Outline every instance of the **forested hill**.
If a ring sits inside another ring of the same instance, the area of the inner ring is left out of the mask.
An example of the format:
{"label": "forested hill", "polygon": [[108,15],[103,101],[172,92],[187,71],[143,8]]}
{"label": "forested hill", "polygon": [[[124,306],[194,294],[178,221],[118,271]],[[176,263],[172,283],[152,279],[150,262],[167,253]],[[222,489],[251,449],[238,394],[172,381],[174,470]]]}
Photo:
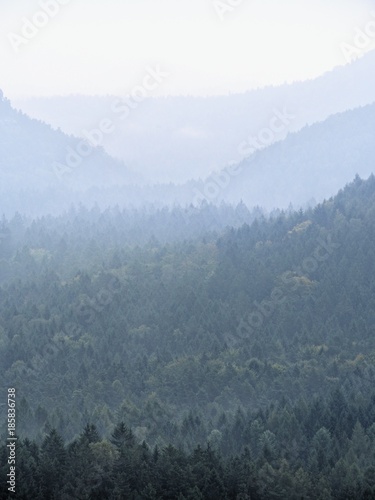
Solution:
{"label": "forested hill", "polygon": [[[304,206],[308,200],[314,199],[320,201],[331,196],[358,174],[366,179],[375,169],[375,143],[372,132],[375,124],[375,103],[364,107],[333,115],[323,122],[306,127],[296,133],[289,134],[286,139],[254,153],[234,168],[234,176],[228,167],[221,172],[221,180],[212,176],[196,188],[211,201],[219,202],[223,199],[230,203],[240,199],[252,206],[259,204],[265,208],[287,207],[290,202],[295,206]],[[252,152],[251,141],[259,141],[259,137],[255,136],[242,144],[244,151]],[[207,184],[214,182],[215,188],[207,189]]]}
{"label": "forested hill", "polygon": [[[366,178],[374,170],[375,145],[371,132],[375,122],[375,104],[332,116],[324,122],[315,124],[289,135],[286,139],[254,153],[241,163],[214,174],[204,180],[192,180],[183,184],[162,184],[148,185],[142,183],[143,165],[136,174],[132,172],[120,162],[107,155],[102,148],[90,148],[87,142],[65,134],[14,110],[6,99],[0,97],[0,186],[1,214],[12,215],[17,211],[23,214],[26,206],[29,215],[61,214],[73,204],[81,203],[92,208],[96,203],[102,210],[116,205],[140,207],[147,203],[158,207],[197,204],[202,201],[219,205],[223,201],[237,205],[242,199],[249,207],[260,206],[266,209],[287,208],[291,202],[295,207],[311,205],[333,195],[341,187],[354,178],[356,173]],[[242,143],[244,150],[251,151],[252,138]]]}
{"label": "forested hill", "polygon": [[63,133],[38,120],[32,119],[26,115],[14,109],[0,90],[0,192],[2,200],[8,195],[13,196],[21,191],[37,192],[41,193],[46,189],[68,187],[75,189],[88,189],[94,185],[113,185],[124,184],[134,179],[134,175],[127,169],[123,163],[112,158],[101,148],[90,146],[89,142]]}
{"label": "forested hill", "polygon": [[[375,177],[364,181],[358,177],[335,197],[311,210],[257,220],[243,227],[164,243],[152,237],[145,245],[108,237],[108,220],[121,235],[121,217],[97,213],[95,222],[88,224],[83,215],[51,226],[45,218],[34,222],[19,239],[18,248],[8,247],[1,263],[9,273],[0,290],[0,355],[2,387],[17,388],[17,431],[20,437],[36,438],[41,448],[27,441],[23,445],[23,480],[47,499],[53,484],[57,492],[78,480],[81,488],[98,488],[97,499],[112,486],[129,488],[129,498],[192,498],[301,498],[295,494],[303,491],[304,498],[373,498],[375,442],[374,370],[375,352]],[[97,480],[86,486],[73,471],[78,466],[93,472]],[[91,436],[78,438],[88,423],[97,427]],[[216,458],[196,446],[208,443],[215,448]],[[77,442],[66,449],[59,436]],[[7,236],[7,220],[3,220],[3,242]],[[222,493],[209,494],[209,483]],[[192,477],[192,483],[182,484],[182,477]],[[173,485],[178,493],[166,494]],[[61,466],[61,475],[50,475]],[[157,444],[156,457],[149,451]],[[183,449],[165,448],[169,444]]]}
{"label": "forested hill", "polygon": [[375,89],[372,83],[375,76],[375,51],[370,51],[351,64],[336,68],[315,79],[274,87],[267,87],[240,94],[205,97],[181,96],[154,98],[147,98],[122,121],[120,115],[113,112],[113,106],[121,100],[117,96],[60,96],[29,99],[15,102],[16,106],[33,116],[80,137],[83,129],[90,128],[104,117],[110,117],[116,125],[114,133],[105,137],[103,145],[110,154],[123,159],[127,165],[140,170],[153,182],[183,182],[191,178],[206,177],[213,170],[218,170],[230,161],[239,161],[238,145],[249,136],[256,136],[271,121],[275,108],[281,112],[286,108],[294,117],[286,127],[278,127],[277,133],[271,137],[271,141],[284,139],[288,132],[297,131],[306,125],[325,120],[331,115],[375,102]]}

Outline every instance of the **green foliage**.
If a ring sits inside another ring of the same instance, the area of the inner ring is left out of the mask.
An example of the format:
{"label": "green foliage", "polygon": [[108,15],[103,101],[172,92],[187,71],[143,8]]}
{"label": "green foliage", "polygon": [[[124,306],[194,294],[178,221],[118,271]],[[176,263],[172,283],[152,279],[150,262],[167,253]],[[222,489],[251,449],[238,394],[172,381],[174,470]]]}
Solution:
{"label": "green foliage", "polygon": [[[153,222],[160,239],[151,236],[152,217],[143,213],[73,211],[59,218],[45,218],[30,223],[17,217],[2,221],[0,284],[0,342],[1,382],[4,387],[17,387],[17,431],[20,437],[20,499],[29,487],[33,498],[73,497],[76,490],[82,498],[173,498],[297,498],[296,491],[306,498],[370,498],[374,491],[375,419],[373,326],[375,314],[375,178],[364,181],[357,179],[332,199],[307,213],[275,214],[236,229],[199,234],[200,217],[207,218],[208,205],[195,213],[189,238],[167,236],[162,230],[165,221],[172,221],[178,212],[158,212]],[[138,222],[145,221],[144,235]],[[231,215],[224,206],[219,213]]]}

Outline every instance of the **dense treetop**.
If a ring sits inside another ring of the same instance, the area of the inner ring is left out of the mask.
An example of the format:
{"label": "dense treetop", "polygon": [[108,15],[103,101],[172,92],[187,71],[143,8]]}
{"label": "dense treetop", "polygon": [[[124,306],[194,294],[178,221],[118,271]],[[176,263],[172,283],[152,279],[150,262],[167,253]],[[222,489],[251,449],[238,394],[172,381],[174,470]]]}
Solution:
{"label": "dense treetop", "polygon": [[[37,498],[68,498],[75,487],[82,491],[80,498],[98,498],[107,490],[117,498],[370,498],[374,491],[374,385],[375,178],[364,181],[358,177],[335,197],[307,212],[275,213],[267,219],[258,211],[249,212],[245,206],[215,208],[205,203],[200,209],[108,211],[76,209],[58,218],[46,217],[32,222],[18,215],[0,222],[0,355],[2,387],[17,388],[17,432],[23,440],[20,446],[22,484],[34,489]],[[88,424],[95,427],[90,436],[84,439],[82,431]],[[62,478],[66,489],[66,497],[58,497]],[[88,486],[85,482],[89,469],[94,477]],[[77,470],[86,471],[74,479]]]}

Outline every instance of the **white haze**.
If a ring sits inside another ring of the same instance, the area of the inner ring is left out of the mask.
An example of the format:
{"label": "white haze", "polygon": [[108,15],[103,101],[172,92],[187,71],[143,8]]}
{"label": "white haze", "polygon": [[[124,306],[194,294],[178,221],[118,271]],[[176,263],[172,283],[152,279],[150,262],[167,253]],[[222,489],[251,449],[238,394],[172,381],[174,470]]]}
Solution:
{"label": "white haze", "polygon": [[[375,86],[375,4],[369,1],[337,0],[142,0],[20,0],[11,3],[0,0],[0,88],[4,91],[5,99],[0,98],[0,196],[2,212],[56,213],[78,203],[105,207],[112,204],[195,204],[203,200],[215,203],[223,201],[285,207],[291,202],[299,206],[332,195],[357,173],[366,176],[372,171]],[[37,122],[17,112],[15,107],[46,123]]]}
{"label": "white haze", "polygon": [[[352,43],[356,27],[364,27],[372,18],[373,2],[345,0],[290,0],[281,2],[277,0],[162,0],[107,0],[69,0],[19,0],[15,2],[0,1],[0,26],[2,35],[0,47],[0,87],[11,100],[17,97],[77,94],[125,95],[140,82],[147,66],[160,64],[171,76],[155,91],[155,95],[205,95],[241,92],[259,87],[313,78],[336,66],[347,63],[340,47],[342,42]],[[60,1],[68,5],[61,5],[57,14],[15,53],[9,38],[9,34],[21,35],[25,16],[29,20],[41,9],[40,3]],[[220,19],[220,7],[224,4],[239,5],[225,10]],[[364,47],[364,52],[375,47],[371,45]]]}

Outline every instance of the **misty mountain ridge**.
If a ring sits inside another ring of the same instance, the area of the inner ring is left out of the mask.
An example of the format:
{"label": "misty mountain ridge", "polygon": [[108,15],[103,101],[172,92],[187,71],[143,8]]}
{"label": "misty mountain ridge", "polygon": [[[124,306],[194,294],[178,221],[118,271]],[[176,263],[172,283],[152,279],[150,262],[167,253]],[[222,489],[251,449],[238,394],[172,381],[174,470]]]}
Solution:
{"label": "misty mountain ridge", "polygon": [[6,98],[0,94],[0,162],[1,178],[0,191],[18,191],[24,189],[38,191],[63,185],[74,190],[86,190],[95,185],[108,186],[126,183],[137,178],[123,163],[110,157],[103,148],[91,146],[89,142],[63,133],[40,121],[31,118],[21,112],[14,109]]}
{"label": "misty mountain ridge", "polygon": [[301,206],[310,200],[320,201],[324,198],[328,198],[342,186],[351,181],[356,174],[366,178],[375,171],[375,144],[373,131],[375,126],[375,104],[333,115],[323,122],[304,127],[301,131],[289,134],[287,138],[251,155],[239,164],[230,166],[211,176],[194,188],[195,201],[204,200],[217,203],[223,200],[230,202],[240,199],[251,206],[260,205],[266,208],[285,207],[291,202],[296,206]]}
{"label": "misty mountain ridge", "polygon": [[269,127],[275,113],[285,111],[294,117],[291,121],[271,137],[271,142],[283,140],[289,132],[297,131],[307,125],[324,120],[331,115],[375,102],[375,90],[372,84],[375,76],[375,50],[348,65],[339,67],[313,80],[297,82],[276,87],[268,87],[241,94],[206,97],[166,97],[154,98],[151,94],[132,109],[124,119],[115,110],[121,110],[121,97],[109,96],[73,96],[46,98],[17,99],[15,106],[65,132],[83,137],[86,131],[95,130],[103,119],[111,119],[114,124],[114,131],[103,137],[102,145],[111,156],[123,159],[128,166],[137,171],[152,182],[183,182],[193,178],[204,177],[232,162],[238,162],[242,160],[241,145],[252,136],[257,137],[260,131]]}
{"label": "misty mountain ridge", "polygon": [[[283,140],[255,152],[241,162],[233,164],[203,180],[194,180],[178,185],[172,183],[146,184],[121,162],[112,158],[100,147],[88,149],[91,153],[85,157],[79,154],[86,151],[88,142],[65,134],[12,108],[8,100],[2,98],[0,105],[0,165],[2,180],[0,187],[3,213],[11,214],[27,205],[31,214],[60,213],[73,204],[83,203],[88,206],[98,203],[101,208],[118,204],[122,206],[140,206],[144,204],[169,205],[198,205],[203,201],[216,204],[222,201],[237,204],[242,200],[248,207],[261,206],[269,210],[276,208],[286,208],[291,202],[294,207],[305,206],[330,197],[358,174],[366,179],[374,170],[375,145],[372,132],[375,122],[375,104],[331,116],[326,121],[307,126],[298,132],[291,133]],[[250,142],[245,142],[244,150],[249,148]]]}

